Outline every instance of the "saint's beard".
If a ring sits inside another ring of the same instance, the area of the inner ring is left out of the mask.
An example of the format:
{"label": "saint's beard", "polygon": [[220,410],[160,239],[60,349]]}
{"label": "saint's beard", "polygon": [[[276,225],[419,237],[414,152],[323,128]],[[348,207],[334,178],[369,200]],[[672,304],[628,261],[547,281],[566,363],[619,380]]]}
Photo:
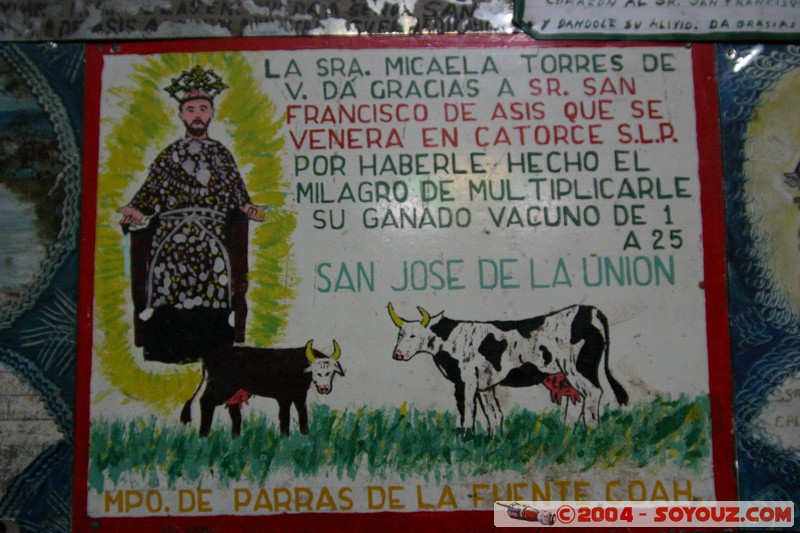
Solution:
{"label": "saint's beard", "polygon": [[200,137],[206,135],[207,131],[208,123],[198,119],[190,123],[184,122],[186,129],[188,134],[194,137]]}

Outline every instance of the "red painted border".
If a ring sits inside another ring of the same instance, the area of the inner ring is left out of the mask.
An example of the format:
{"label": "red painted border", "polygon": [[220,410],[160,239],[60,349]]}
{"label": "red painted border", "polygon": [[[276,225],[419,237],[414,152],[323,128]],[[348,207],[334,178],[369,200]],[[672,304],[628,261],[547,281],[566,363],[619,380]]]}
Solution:
{"label": "red painted border", "polygon": [[718,95],[715,74],[715,50],[713,44],[697,45],[693,47],[693,60],[698,149],[700,158],[701,200],[703,219],[703,238],[709,364],[710,398],[713,440],[712,445],[714,465],[716,499],[722,501],[733,501],[737,499],[733,423],[732,366],[730,352],[730,339],[727,292],[726,247],[723,177]]}
{"label": "red painted border", "polygon": [[[91,362],[92,358],[94,263],[97,182],[99,155],[99,127],[102,67],[104,55],[125,54],[146,55],[150,54],[213,51],[301,50],[305,49],[428,48],[576,47],[617,48],[644,46],[669,47],[681,46],[675,44],[632,42],[535,42],[525,35],[402,36],[224,39],[124,43],[87,46],[83,172],[83,189],[75,428],[75,451],[73,497],[73,531],[80,533],[106,532],[121,533],[163,532],[252,533],[267,531],[349,531],[408,530],[486,531],[494,529],[492,511],[415,512],[411,513],[341,513],[258,516],[217,516],[118,518],[93,519],[87,514],[88,460]],[[696,45],[692,48],[700,169],[711,404],[716,499],[736,500],[732,411],[732,382],[728,322],[722,170],[713,44]]]}
{"label": "red painted border", "polygon": [[99,155],[99,125],[101,86],[100,82],[103,60],[99,47],[88,45],[86,51],[84,102],[84,128],[82,174],[82,202],[80,248],[77,338],[76,379],[73,486],[73,531],[82,533],[92,531],[86,519],[88,498],[88,445],[89,441],[90,389],[93,332],[94,264],[97,184]]}

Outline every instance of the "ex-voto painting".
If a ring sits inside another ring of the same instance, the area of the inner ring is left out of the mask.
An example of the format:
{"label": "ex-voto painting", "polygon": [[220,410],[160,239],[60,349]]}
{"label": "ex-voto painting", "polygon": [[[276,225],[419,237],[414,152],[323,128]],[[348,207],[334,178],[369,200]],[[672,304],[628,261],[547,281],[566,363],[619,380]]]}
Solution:
{"label": "ex-voto painting", "polygon": [[406,38],[381,37],[128,43],[90,48],[85,179],[75,516],[77,523],[120,532],[163,523],[224,525],[226,532],[257,527],[490,527],[496,500],[598,500],[671,501],[735,499],[720,154],[712,46],[538,44],[521,35]]}

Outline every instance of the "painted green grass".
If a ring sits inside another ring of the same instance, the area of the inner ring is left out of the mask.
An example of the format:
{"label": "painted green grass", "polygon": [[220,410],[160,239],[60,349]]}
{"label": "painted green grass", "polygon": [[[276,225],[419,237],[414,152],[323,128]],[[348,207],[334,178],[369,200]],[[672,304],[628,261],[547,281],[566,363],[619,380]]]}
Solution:
{"label": "painted green grass", "polygon": [[235,482],[263,483],[275,471],[288,471],[301,478],[332,469],[341,480],[366,472],[373,478],[420,476],[438,481],[502,470],[522,471],[531,466],[542,469],[555,465],[566,465],[578,473],[596,467],[611,469],[625,461],[642,467],[649,464],[673,464],[681,468],[699,469],[710,455],[710,422],[707,396],[695,400],[683,397],[676,400],[658,400],[626,410],[607,410],[598,429],[564,428],[555,410],[539,414],[517,409],[507,413],[503,438],[489,438],[484,432],[464,436],[456,427],[454,414],[400,409],[337,411],[324,406],[312,406],[310,435],[293,432],[289,439],[281,436],[274,421],[254,412],[244,420],[242,436],[231,440],[229,423],[217,424],[207,440],[198,438],[197,429],[160,423],[156,418],[131,421],[93,421],[91,430],[89,485],[100,492],[106,482],[115,485],[123,478],[139,477],[155,488],[166,482],[172,487],[179,478],[191,483],[211,474],[223,485]]}

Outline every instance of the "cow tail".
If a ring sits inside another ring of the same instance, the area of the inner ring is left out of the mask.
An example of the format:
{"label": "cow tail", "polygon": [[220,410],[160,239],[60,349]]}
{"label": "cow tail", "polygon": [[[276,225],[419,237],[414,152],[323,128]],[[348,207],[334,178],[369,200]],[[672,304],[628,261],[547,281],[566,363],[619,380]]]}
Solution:
{"label": "cow tail", "polygon": [[206,380],[207,376],[205,364],[202,364],[202,376],[201,381],[192,396],[187,400],[182,409],[180,416],[180,421],[184,424],[191,424],[191,405]]}
{"label": "cow tail", "polygon": [[609,327],[607,317],[598,309],[596,309],[596,315],[602,324],[605,338],[605,366],[605,371],[607,379],[614,393],[617,402],[621,405],[625,405],[628,403],[629,397],[622,385],[612,376],[609,365],[610,341]]}

